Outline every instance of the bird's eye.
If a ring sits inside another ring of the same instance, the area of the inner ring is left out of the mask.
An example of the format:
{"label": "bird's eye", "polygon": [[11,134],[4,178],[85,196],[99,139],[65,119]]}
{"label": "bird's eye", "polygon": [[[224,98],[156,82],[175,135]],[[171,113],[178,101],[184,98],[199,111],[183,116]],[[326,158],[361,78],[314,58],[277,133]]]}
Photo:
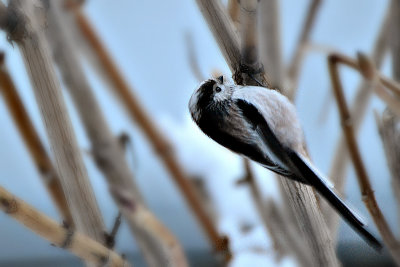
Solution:
{"label": "bird's eye", "polygon": [[216,87],[215,90],[217,93],[221,92],[222,89],[220,87]]}

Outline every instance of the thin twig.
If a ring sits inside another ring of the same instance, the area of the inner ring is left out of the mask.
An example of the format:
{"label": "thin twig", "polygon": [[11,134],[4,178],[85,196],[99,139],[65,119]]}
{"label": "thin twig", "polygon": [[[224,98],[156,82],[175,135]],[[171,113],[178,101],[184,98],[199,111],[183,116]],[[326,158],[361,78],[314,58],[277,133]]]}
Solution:
{"label": "thin twig", "polygon": [[388,225],[376,201],[368,175],[362,160],[353,129],[351,121],[351,117],[343,92],[338,70],[338,63],[352,63],[346,58],[341,58],[337,55],[330,55],[328,58],[328,66],[335,97],[339,110],[341,123],[348,147],[352,162],[354,166],[363,200],[380,233],[392,256],[397,263],[400,264],[400,245],[395,238]]}
{"label": "thin twig", "polygon": [[100,67],[104,69],[104,78],[111,84],[119,98],[127,109],[131,117],[141,128],[146,135],[151,144],[162,160],[190,206],[192,210],[197,217],[207,236],[214,246],[217,251],[225,254],[227,259],[231,258],[228,245],[228,241],[225,237],[221,237],[215,227],[212,221],[204,210],[193,189],[183,169],[176,159],[171,146],[152,121],[136,97],[131,89],[123,78],[111,57],[97,36],[89,22],[81,11],[75,9],[74,13],[76,22],[80,29],[82,34],[90,45],[100,63]]}
{"label": "thin twig", "polygon": [[79,232],[75,232],[70,228],[66,228],[60,225],[50,218],[15,196],[10,193],[0,186],[0,209],[6,214],[19,222],[43,238],[47,240],[56,246],[67,250],[83,260],[96,264],[96,266],[123,266],[127,267],[131,265],[115,252],[107,248],[98,242]]}
{"label": "thin twig", "polygon": [[[142,210],[146,210],[145,204],[136,185],[133,180],[133,175],[124,156],[123,150],[118,141],[113,135],[104,117],[101,109],[79,63],[71,42],[71,38],[67,37],[63,21],[65,14],[59,2],[51,5],[48,10],[49,27],[47,29],[47,35],[49,43],[53,50],[55,60],[68,90],[76,106],[86,132],[90,139],[92,147],[92,151],[97,165],[104,175],[107,181],[114,200],[127,221],[148,266],[187,266],[186,259],[180,244],[172,234],[150,211],[146,211],[146,225],[144,225],[138,208],[126,208],[132,205],[136,207],[140,206]],[[162,229],[162,233],[157,231]],[[154,226],[153,230],[150,226]]]}
{"label": "thin twig", "polygon": [[70,211],[67,204],[66,198],[61,186],[59,177],[58,176],[48,154],[45,149],[33,124],[15,87],[15,85],[4,63],[4,54],[0,53],[0,84],[5,102],[29,152],[36,165],[44,184],[63,218],[68,225],[73,226],[73,222]]}
{"label": "thin twig", "polygon": [[303,27],[301,31],[300,36],[295,49],[289,66],[287,70],[287,77],[290,82],[292,88],[288,94],[288,98],[292,100],[294,99],[297,91],[298,86],[298,82],[300,70],[306,49],[306,47],[309,42],[310,37],[314,24],[315,26],[315,21],[321,6],[322,0],[311,0],[307,13]]}

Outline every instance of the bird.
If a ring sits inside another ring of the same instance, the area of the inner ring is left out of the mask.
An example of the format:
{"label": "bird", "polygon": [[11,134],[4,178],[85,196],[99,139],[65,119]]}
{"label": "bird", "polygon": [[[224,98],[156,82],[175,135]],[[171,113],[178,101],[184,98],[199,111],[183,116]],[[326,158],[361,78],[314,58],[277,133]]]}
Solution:
{"label": "bird", "polygon": [[280,175],[298,182],[311,186],[316,189],[319,193],[366,242],[378,251],[382,250],[382,245],[373,234],[369,232],[361,218],[347,206],[336,193],[332,185],[308,159],[305,147],[304,135],[294,106],[289,99],[277,91],[258,86],[246,86],[231,84],[225,81],[223,76],[212,78],[202,82],[192,95],[189,101],[189,111],[193,120],[204,134],[231,151],[247,158]]}

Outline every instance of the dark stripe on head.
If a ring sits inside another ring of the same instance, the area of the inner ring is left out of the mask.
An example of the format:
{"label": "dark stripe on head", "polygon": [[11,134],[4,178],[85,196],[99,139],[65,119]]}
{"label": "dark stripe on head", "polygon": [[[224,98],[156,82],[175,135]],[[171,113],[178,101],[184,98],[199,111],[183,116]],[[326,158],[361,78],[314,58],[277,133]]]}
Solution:
{"label": "dark stripe on head", "polygon": [[216,83],[216,81],[211,79],[207,81],[200,87],[199,91],[198,104],[197,102],[198,109],[202,110],[203,109],[207,107],[209,105],[213,98],[213,87]]}

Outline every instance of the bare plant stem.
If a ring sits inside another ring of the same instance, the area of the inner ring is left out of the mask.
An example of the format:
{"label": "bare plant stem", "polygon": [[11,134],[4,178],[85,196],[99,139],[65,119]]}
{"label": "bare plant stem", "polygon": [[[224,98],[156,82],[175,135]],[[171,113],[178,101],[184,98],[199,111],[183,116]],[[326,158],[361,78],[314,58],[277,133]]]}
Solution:
{"label": "bare plant stem", "polygon": [[98,242],[79,232],[75,232],[70,228],[66,228],[58,224],[52,219],[38,211],[34,208],[20,199],[19,199],[0,186],[0,208],[3,212],[16,220],[43,238],[49,241],[56,246],[65,249],[69,251],[78,257],[97,266],[112,266],[114,267],[121,266],[127,267],[131,265],[115,252],[107,248]]}
{"label": "bare plant stem", "polygon": [[316,18],[320,9],[323,0],[311,0],[311,1],[305,20],[303,27],[301,31],[299,39],[292,58],[289,66],[287,72],[287,77],[289,80],[292,88],[288,93],[288,98],[292,100],[295,99],[296,93],[297,91],[299,75],[302,62],[304,57],[305,51],[306,46],[309,42],[311,32],[315,23]]}
{"label": "bare plant stem", "polygon": [[232,21],[235,25],[239,25],[239,18],[240,14],[239,5],[239,0],[229,0],[228,3],[228,12],[230,17]]}
{"label": "bare plant stem", "polygon": [[[343,194],[345,179],[345,174],[347,169],[348,157],[348,152],[344,136],[342,135],[339,140],[336,149],[329,173],[329,175],[336,189],[339,193]],[[356,95],[352,104],[352,111],[351,111],[354,130],[356,134],[359,129],[367,108],[372,92],[368,81],[363,81],[358,88]],[[390,18],[389,11],[387,11],[373,49],[372,56],[371,54],[372,61],[375,65],[379,69],[382,64],[385,53],[387,50],[387,40]],[[339,216],[330,208],[328,203],[322,202],[322,208],[326,217],[329,228],[332,229],[333,233],[336,232],[339,220]]]}
{"label": "bare plant stem", "polygon": [[0,17],[5,16],[9,19],[7,24],[1,25],[7,32],[11,40],[17,43],[22,53],[34,90],[35,94],[45,125],[55,159],[57,169],[64,192],[77,230],[102,243],[104,239],[104,227],[101,215],[94,196],[82,158],[72,127],[63,98],[59,82],[55,74],[45,39],[38,22],[33,13],[40,10],[41,3],[34,1],[11,0],[6,13],[0,14]]}
{"label": "bare plant stem", "polygon": [[[381,118],[376,114],[376,119],[380,135],[383,143],[387,161],[391,176],[392,189],[397,200],[398,218],[400,218],[400,166],[399,162],[400,158],[400,114],[395,114],[390,111],[394,109],[388,105],[389,109],[387,108],[382,114]],[[400,5],[399,1],[393,1],[391,10],[390,33],[391,33],[389,38],[390,50],[392,61],[392,73],[393,77],[398,83],[400,80],[400,35],[398,31],[400,23]],[[399,101],[399,98],[395,99]],[[398,108],[400,105],[396,105]]]}
{"label": "bare plant stem", "polygon": [[102,68],[104,69],[105,78],[110,82],[119,98],[127,109],[132,118],[141,128],[146,135],[151,144],[162,160],[187,201],[192,210],[197,217],[207,236],[214,246],[217,251],[224,253],[227,259],[231,258],[228,245],[228,241],[225,237],[221,237],[217,231],[212,221],[204,210],[202,205],[198,199],[183,169],[175,158],[172,147],[156,127],[149,116],[145,112],[145,110],[134,95],[132,90],[125,81],[119,72],[115,64],[95,33],[85,16],[78,10],[74,10],[76,21],[83,35],[92,48],[98,59]]}
{"label": "bare plant stem", "polygon": [[280,18],[279,1],[275,0],[261,0],[259,4],[258,12],[259,26],[258,33],[260,37],[259,39],[260,49],[259,51],[265,74],[267,80],[266,87],[284,92],[285,90],[283,85],[284,79],[281,45],[280,26]]}
{"label": "bare plant stem", "polygon": [[244,160],[245,175],[243,182],[248,183],[257,209],[263,221],[265,228],[269,233],[273,241],[275,250],[280,258],[285,254],[293,254],[298,260],[301,266],[312,266],[313,260],[309,257],[311,256],[307,249],[303,244],[301,238],[298,238],[298,229],[296,226],[295,222],[287,220],[287,216],[272,199],[264,202],[260,191],[248,160]]}
{"label": "bare plant stem", "polygon": [[48,39],[53,49],[54,57],[63,77],[65,83],[77,108],[86,131],[92,143],[92,151],[98,167],[103,173],[108,183],[114,199],[128,223],[144,256],[148,266],[187,266],[187,262],[180,244],[172,234],[146,207],[135,183],[122,149],[119,143],[110,130],[100,108],[80,66],[78,59],[72,48],[71,38],[67,38],[67,33],[63,27],[63,11],[57,2],[50,6],[48,14],[49,23],[48,32]]}
{"label": "bare plant stem", "polygon": [[351,158],[357,175],[359,185],[363,200],[375,223],[383,239],[396,263],[400,265],[400,245],[393,235],[376,201],[369,179],[368,175],[362,160],[352,126],[350,113],[343,93],[343,89],[341,84],[337,67],[338,63],[344,63],[347,65],[352,62],[345,58],[342,58],[337,55],[330,55],[328,58],[328,66],[332,84],[340,115],[341,122]]}
{"label": "bare plant stem", "polygon": [[398,130],[400,125],[400,119],[393,114],[390,110],[386,109],[381,116],[375,113],[375,117],[384,148],[386,158],[391,175],[392,180],[391,181],[393,191],[397,201],[398,219],[400,224],[400,166],[399,162],[400,156],[399,154],[400,150],[400,135]]}
{"label": "bare plant stem", "polygon": [[255,85],[260,86],[267,83],[267,78],[265,77],[262,65],[259,61],[257,30],[257,16],[258,0],[250,0],[248,1],[242,1],[239,3],[240,7],[240,28],[241,60],[240,71],[234,74],[234,79],[237,84]]}
{"label": "bare plant stem", "polygon": [[4,99],[8,108],[31,156],[34,161],[43,181],[43,182],[64,220],[68,225],[73,226],[73,222],[70,211],[67,204],[66,198],[62,189],[58,175],[37,133],[33,124],[30,119],[22,101],[19,96],[12,79],[4,63],[4,54],[0,54],[0,87],[1,87]]}

